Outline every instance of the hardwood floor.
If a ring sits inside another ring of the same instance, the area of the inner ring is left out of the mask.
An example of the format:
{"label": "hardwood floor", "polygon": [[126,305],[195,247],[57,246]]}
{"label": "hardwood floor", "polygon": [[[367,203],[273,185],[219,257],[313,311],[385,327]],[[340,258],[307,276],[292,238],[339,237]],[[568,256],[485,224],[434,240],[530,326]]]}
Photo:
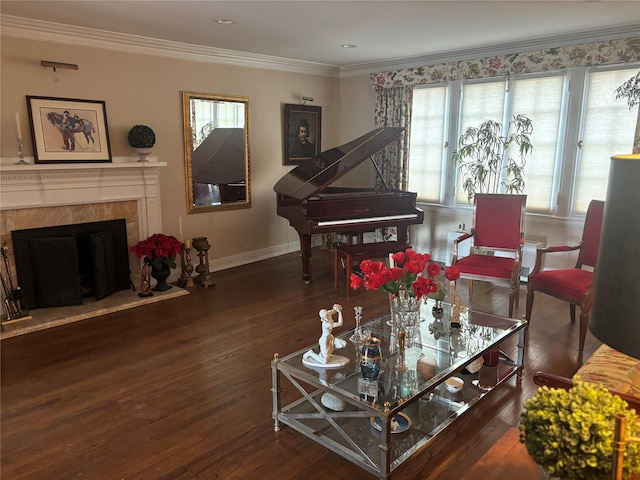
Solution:
{"label": "hardwood floor", "polygon": [[[318,310],[339,303],[344,306],[346,327],[353,328],[353,306],[362,305],[364,322],[388,312],[388,300],[382,292],[357,291],[347,301],[344,288],[333,291],[333,254],[315,248],[312,260],[313,282],[307,286],[302,282],[299,255],[291,254],[216,273],[216,287],[193,289],[189,295],[1,341],[1,475],[3,479],[55,480],[60,479],[278,479],[374,479],[372,475],[286,426],[278,434],[273,431],[270,362],[275,352],[285,355],[314,343],[319,333]],[[578,367],[578,325],[569,323],[568,305],[541,294],[537,296],[527,340],[524,379],[490,396],[451,432],[438,450],[428,450],[398,470],[393,479],[460,479],[481,459],[485,469],[492,461],[485,453],[517,422],[523,400],[534,394],[533,374],[539,370],[570,377]],[[507,315],[507,291],[485,284],[475,284],[473,307]],[[600,344],[589,332],[585,347],[586,359]],[[503,478],[527,479],[517,464]],[[517,316],[524,314],[526,288],[523,284]],[[467,292],[462,281],[459,292]]]}

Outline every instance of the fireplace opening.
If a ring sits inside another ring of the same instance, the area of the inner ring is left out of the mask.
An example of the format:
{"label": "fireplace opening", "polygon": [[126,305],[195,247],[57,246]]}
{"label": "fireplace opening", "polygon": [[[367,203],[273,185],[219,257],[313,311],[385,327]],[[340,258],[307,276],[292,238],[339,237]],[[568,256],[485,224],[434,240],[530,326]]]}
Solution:
{"label": "fireplace opening", "polygon": [[23,292],[25,305],[30,309],[79,305],[86,298],[94,297],[99,300],[117,292],[131,287],[126,228],[126,219],[104,221],[11,231],[18,283]]}

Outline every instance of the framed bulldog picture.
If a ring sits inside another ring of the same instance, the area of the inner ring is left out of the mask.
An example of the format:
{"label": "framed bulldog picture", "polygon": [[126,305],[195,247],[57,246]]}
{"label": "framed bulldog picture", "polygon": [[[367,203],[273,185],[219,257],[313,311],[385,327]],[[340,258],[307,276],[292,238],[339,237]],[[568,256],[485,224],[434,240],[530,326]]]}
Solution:
{"label": "framed bulldog picture", "polygon": [[27,103],[34,150],[35,163],[106,163],[112,161],[107,124],[105,101],[72,99],[34,96],[27,96]]}

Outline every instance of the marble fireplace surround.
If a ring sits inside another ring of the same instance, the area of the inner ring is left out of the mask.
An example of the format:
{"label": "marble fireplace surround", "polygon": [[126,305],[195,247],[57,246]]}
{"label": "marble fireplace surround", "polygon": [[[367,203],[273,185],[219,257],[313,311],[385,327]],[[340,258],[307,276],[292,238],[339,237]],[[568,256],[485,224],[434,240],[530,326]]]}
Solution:
{"label": "marble fireplace surround", "polygon": [[[138,162],[132,157],[115,157],[113,163],[85,163],[17,165],[9,162],[14,159],[0,159],[0,241],[6,241],[12,253],[11,230],[126,218],[128,245],[133,244],[153,233],[162,231],[162,225],[159,178],[160,169],[167,165],[153,158],[148,162]],[[133,283],[139,285],[140,261],[131,252],[130,259]],[[15,280],[15,266],[11,265],[13,270]]]}

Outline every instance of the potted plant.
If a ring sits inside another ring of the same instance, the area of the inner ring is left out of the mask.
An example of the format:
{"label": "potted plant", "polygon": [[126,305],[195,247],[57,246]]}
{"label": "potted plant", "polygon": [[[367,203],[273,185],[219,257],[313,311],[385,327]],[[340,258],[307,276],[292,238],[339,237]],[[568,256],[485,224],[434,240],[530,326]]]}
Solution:
{"label": "potted plant", "polygon": [[135,125],[128,131],[128,141],[131,147],[133,147],[140,157],[138,161],[146,161],[146,157],[151,153],[152,148],[155,144],[156,139],[154,131],[149,126],[143,125]]}
{"label": "potted plant", "polygon": [[[629,110],[640,103],[640,71],[638,73],[618,87],[615,91],[616,95],[616,99],[626,98]],[[640,109],[638,112],[638,119],[634,142],[633,153],[640,153]]]}
{"label": "potted plant", "polygon": [[[526,447],[529,454],[545,473],[555,478],[570,480],[586,479],[595,480],[611,478],[615,416],[622,413],[627,419],[627,437],[638,436],[640,429],[639,419],[634,410],[629,409],[626,402],[603,387],[581,381],[578,377],[574,377],[574,386],[568,390],[557,388],[541,387],[534,396],[523,404],[524,410],[520,418],[520,440]],[[640,472],[640,444],[627,442],[623,465],[624,470],[623,478],[627,479],[631,474]]]}
{"label": "potted plant", "polygon": [[142,278],[143,286],[143,294],[145,289],[145,276],[148,281],[149,269],[151,276],[157,280],[157,283],[153,290],[158,291],[163,291],[172,288],[165,282],[170,274],[170,269],[176,267],[175,257],[182,254],[182,243],[174,237],[161,234],[154,234],[130,248],[131,251],[136,254],[138,259],[144,256],[144,261]]}
{"label": "potted plant", "polygon": [[[509,123],[507,132],[503,136],[503,124],[492,120],[486,120],[477,127],[469,127],[463,132],[458,141],[458,150],[454,151],[452,158],[453,162],[459,167],[463,180],[463,187],[466,192],[470,204],[476,193],[497,193],[501,184],[507,193],[523,193],[525,184],[524,177],[524,169],[527,157],[533,149],[530,139],[533,129],[532,120],[525,115],[515,115]],[[509,149],[512,145],[517,146],[518,152],[517,158],[510,157]]]}

